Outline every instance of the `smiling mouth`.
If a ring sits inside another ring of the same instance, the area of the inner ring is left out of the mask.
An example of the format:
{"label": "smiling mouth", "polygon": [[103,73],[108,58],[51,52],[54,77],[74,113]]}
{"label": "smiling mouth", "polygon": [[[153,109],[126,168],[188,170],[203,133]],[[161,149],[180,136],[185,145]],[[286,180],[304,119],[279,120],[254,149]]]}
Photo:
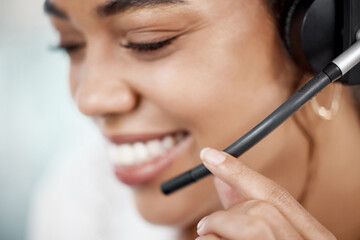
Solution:
{"label": "smiling mouth", "polygon": [[111,163],[116,166],[125,167],[129,167],[141,165],[152,161],[164,155],[185,138],[189,133],[185,131],[180,131],[173,133],[152,135],[148,135],[144,137],[136,137],[136,135],[125,137],[110,137],[107,146],[109,158]]}
{"label": "smiling mouth", "polygon": [[122,182],[131,186],[143,186],[149,184],[157,178],[170,167],[172,163],[178,159],[192,144],[194,139],[193,139],[192,135],[185,131],[179,131],[175,133],[143,135],[127,135],[112,138],[110,143],[108,145],[109,158],[113,166],[116,177]]}

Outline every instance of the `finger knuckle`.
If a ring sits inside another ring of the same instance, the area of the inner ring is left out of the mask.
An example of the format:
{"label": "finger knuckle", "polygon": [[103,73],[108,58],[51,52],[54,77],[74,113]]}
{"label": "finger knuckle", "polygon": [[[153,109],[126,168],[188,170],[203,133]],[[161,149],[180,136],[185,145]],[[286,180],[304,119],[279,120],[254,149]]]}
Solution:
{"label": "finger knuckle", "polygon": [[246,171],[246,169],[242,167],[235,167],[237,168],[232,168],[229,174],[230,179],[239,179],[239,176],[241,176],[245,175]]}
{"label": "finger knuckle", "polygon": [[269,189],[267,200],[273,202],[275,201],[275,203],[283,205],[288,205],[291,201],[291,194],[285,189],[274,184],[275,185],[270,186]]}
{"label": "finger knuckle", "polygon": [[245,239],[254,240],[263,239],[261,240],[268,239],[274,239],[274,236],[272,232],[270,227],[266,221],[260,218],[252,218],[248,220],[248,225],[246,228],[243,232],[243,236],[241,236]]}
{"label": "finger knuckle", "polygon": [[234,211],[240,214],[241,213],[246,213],[248,208],[249,202],[253,201],[254,200],[251,200],[241,203],[236,204],[230,207],[228,210]]}
{"label": "finger knuckle", "polygon": [[248,211],[248,215],[257,216],[267,215],[275,212],[276,210],[276,209],[271,203],[261,200],[257,200],[257,201],[253,203],[253,207],[249,208]]}
{"label": "finger knuckle", "polygon": [[222,211],[218,211],[211,214],[207,217],[206,222],[207,225],[216,225],[221,223],[224,222],[227,217],[227,212],[224,210],[220,210]]}

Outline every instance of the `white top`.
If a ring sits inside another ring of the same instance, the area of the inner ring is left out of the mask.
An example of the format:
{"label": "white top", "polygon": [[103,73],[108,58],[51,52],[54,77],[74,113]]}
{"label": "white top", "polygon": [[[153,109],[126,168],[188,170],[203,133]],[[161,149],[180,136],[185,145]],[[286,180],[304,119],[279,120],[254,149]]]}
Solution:
{"label": "white top", "polygon": [[154,239],[158,240],[165,239],[175,239],[175,232],[168,228],[156,226],[146,223],[138,214],[129,188],[120,183],[116,180],[106,156],[103,144],[96,143],[96,147],[88,147],[65,162],[60,162],[50,170],[44,178],[34,195],[31,207],[29,222],[29,240],[89,240]]}

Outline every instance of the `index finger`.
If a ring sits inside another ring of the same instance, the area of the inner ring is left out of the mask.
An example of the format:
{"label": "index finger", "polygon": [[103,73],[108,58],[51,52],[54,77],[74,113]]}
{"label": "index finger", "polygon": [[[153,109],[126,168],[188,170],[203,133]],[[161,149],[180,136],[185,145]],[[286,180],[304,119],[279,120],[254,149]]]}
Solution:
{"label": "index finger", "polygon": [[206,148],[201,151],[200,156],[204,164],[212,173],[223,181],[237,190],[248,200],[261,200],[269,202],[278,208],[289,221],[302,235],[308,239],[334,239],[334,236],[329,232],[294,199],[289,192],[271,180],[253,170],[245,165],[238,159],[226,153],[210,148]]}

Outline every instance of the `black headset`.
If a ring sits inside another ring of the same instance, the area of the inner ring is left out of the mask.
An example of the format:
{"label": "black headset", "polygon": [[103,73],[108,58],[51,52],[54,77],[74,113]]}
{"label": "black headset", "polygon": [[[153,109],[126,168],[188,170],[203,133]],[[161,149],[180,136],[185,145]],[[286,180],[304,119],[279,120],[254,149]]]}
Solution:
{"label": "black headset", "polygon": [[[360,36],[360,0],[287,0],[279,6],[281,31],[286,47],[297,63],[303,70],[314,74],[318,73],[333,59],[356,42],[356,35]],[[360,85],[360,65],[353,69],[340,80],[343,83],[349,85]]]}

